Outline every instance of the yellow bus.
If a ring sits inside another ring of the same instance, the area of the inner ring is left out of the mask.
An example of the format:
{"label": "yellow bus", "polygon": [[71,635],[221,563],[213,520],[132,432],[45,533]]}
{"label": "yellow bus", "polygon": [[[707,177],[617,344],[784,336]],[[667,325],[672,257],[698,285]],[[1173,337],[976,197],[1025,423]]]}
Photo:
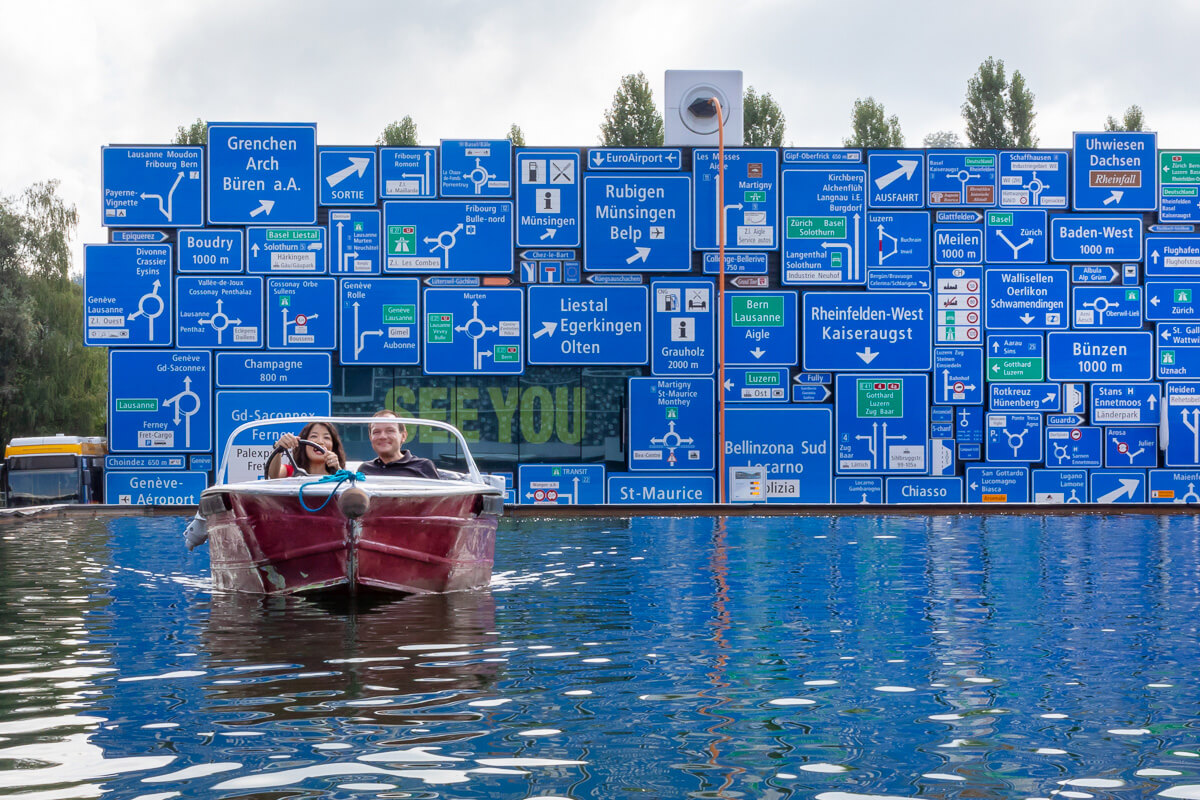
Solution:
{"label": "yellow bus", "polygon": [[104,437],[83,437],[58,434],[45,437],[22,437],[11,440],[5,450],[5,460],[0,470],[0,480],[6,504],[11,507],[69,503],[104,503],[104,467],[107,444]]}

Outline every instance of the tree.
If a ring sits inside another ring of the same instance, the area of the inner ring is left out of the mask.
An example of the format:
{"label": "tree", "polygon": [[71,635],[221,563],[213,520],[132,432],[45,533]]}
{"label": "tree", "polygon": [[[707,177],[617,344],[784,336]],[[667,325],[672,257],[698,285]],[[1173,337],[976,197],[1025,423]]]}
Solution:
{"label": "tree", "polygon": [[377,145],[392,147],[411,146],[418,146],[417,127],[411,116],[407,115],[398,122],[393,121],[387,125],[377,140]]}
{"label": "tree", "polygon": [[198,117],[195,122],[189,126],[178,126],[173,144],[180,145],[205,145],[207,142],[207,124]]}
{"label": "tree", "polygon": [[1105,131],[1141,131],[1145,130],[1145,123],[1143,110],[1137,105],[1132,105],[1125,110],[1123,120],[1119,121],[1111,115],[1107,117],[1105,125]]}
{"label": "tree", "polygon": [[664,140],[663,119],[654,104],[651,89],[643,72],[625,75],[621,80],[620,86],[614,95],[612,106],[605,113],[601,131],[600,143],[605,146],[635,147],[640,146],[661,146]]}
{"label": "tree", "polygon": [[872,97],[855,100],[852,115],[852,124],[853,136],[843,141],[845,147],[869,148],[904,147],[904,140],[899,121],[897,116],[885,117],[884,106]]}
{"label": "tree", "polygon": [[769,93],[758,95],[752,86],[745,90],[743,99],[744,145],[755,147],[778,147],[782,145],[785,127],[785,119],[781,109]]}
{"label": "tree", "polygon": [[960,148],[964,145],[956,132],[948,130],[940,130],[927,134],[922,141],[922,146],[926,148],[936,148],[940,149],[949,148]]}
{"label": "tree", "polygon": [[519,125],[513,123],[510,128],[507,137],[514,147],[524,147],[526,143],[522,130]]}
{"label": "tree", "polygon": [[1004,60],[989,57],[980,66],[977,72],[968,81],[966,98],[961,108],[966,125],[966,136],[970,146],[978,148],[1036,147],[1038,139],[1033,134],[1033,123],[1036,113],[1033,109],[1035,95],[1029,90],[1019,70],[1014,72],[1011,81],[1006,81]]}

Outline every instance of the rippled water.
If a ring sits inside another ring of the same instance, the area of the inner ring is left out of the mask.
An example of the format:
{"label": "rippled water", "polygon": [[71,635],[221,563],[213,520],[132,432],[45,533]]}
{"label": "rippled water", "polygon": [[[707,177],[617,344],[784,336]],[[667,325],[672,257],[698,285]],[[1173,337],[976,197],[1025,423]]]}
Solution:
{"label": "rippled water", "polygon": [[504,521],[498,541],[497,575],[490,591],[360,604],[295,599],[268,601],[210,593],[206,554],[185,554],[180,542],[185,520],[31,521],[0,527],[0,795],[29,798],[310,797],[502,798],[979,798],[1200,796],[1200,524],[1190,516],[852,517]]}

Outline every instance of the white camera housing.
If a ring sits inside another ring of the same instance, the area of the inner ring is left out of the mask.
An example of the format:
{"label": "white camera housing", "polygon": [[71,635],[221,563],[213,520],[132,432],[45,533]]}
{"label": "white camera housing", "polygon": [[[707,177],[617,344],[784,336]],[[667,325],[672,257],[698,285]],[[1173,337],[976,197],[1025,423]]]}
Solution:
{"label": "white camera housing", "polygon": [[743,76],[741,70],[666,70],[665,78],[664,144],[670,146],[718,146],[717,119],[715,115],[704,116],[693,113],[689,108],[696,100],[704,100],[715,96],[720,103],[723,117],[725,146],[739,146],[743,145]]}

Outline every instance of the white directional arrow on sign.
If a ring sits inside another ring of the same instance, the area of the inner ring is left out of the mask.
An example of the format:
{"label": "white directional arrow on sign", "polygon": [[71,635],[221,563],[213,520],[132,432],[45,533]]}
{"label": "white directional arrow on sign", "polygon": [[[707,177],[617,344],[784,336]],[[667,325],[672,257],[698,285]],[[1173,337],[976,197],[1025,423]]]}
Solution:
{"label": "white directional arrow on sign", "polygon": [[1034,319],[1036,318],[1027,312],[1018,318],[1027,325],[1031,323]]}
{"label": "white directional arrow on sign", "polygon": [[723,386],[726,391],[730,391],[734,387],[734,383],[728,379],[723,383]]}
{"label": "white directional arrow on sign", "polygon": [[545,335],[553,335],[557,328],[558,323],[553,321],[544,321],[541,329],[540,329],[532,335],[533,340],[539,338]]}
{"label": "white directional arrow on sign", "polygon": [[370,158],[354,157],[349,157],[350,165],[330,175],[325,179],[330,187],[335,186],[354,173],[357,172],[360,179],[364,174],[366,169],[370,163]]}
{"label": "white directional arrow on sign", "polygon": [[767,352],[759,347],[757,347],[750,352],[756,359],[760,358]]}
{"label": "white directional arrow on sign", "polygon": [[1110,196],[1103,201],[1103,205],[1109,205],[1113,203],[1120,203],[1124,193],[1123,190],[1112,190]]}
{"label": "white directional arrow on sign", "polygon": [[1117,488],[1097,498],[1097,503],[1111,503],[1116,501],[1125,494],[1131,501],[1140,484],[1140,479],[1133,478],[1131,479],[1119,479],[1120,486]]}
{"label": "white directional arrow on sign", "polygon": [[645,263],[651,251],[650,247],[636,247],[634,254],[626,259],[626,263],[630,264],[635,261],[639,260]]}
{"label": "white directional arrow on sign", "polygon": [[269,216],[276,201],[264,199],[260,201],[260,205],[252,211],[250,213],[250,217],[254,217],[262,213],[264,213]]}
{"label": "white directional arrow on sign", "polygon": [[875,183],[878,189],[882,190],[902,176],[909,180],[913,175],[919,163],[917,160],[899,160],[895,163],[899,165],[896,169],[876,179]]}
{"label": "white directional arrow on sign", "polygon": [[539,240],[553,239],[557,232],[557,228],[547,228],[545,233],[540,236]]}
{"label": "white directional arrow on sign", "polygon": [[856,354],[865,364],[869,364],[880,354],[877,352],[873,352],[869,346],[864,347],[864,351],[856,352]]}

